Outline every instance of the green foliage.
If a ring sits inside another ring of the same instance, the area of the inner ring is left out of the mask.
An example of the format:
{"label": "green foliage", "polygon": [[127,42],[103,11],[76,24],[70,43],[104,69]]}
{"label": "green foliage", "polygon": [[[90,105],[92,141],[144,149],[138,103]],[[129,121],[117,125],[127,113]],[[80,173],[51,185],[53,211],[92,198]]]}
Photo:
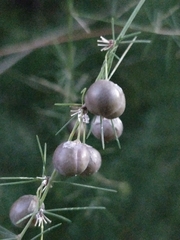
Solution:
{"label": "green foliage", "polygon": [[[120,139],[121,151],[117,146],[116,141],[106,144],[106,149],[101,151],[103,163],[99,173],[89,178],[77,177],[68,179],[61,177],[62,182],[55,184],[47,197],[45,204],[47,210],[54,206],[61,208],[91,206],[103,206],[107,209],[102,211],[91,210],[62,212],[63,217],[71,219],[72,223],[64,223],[45,235],[45,239],[79,239],[132,240],[147,239],[178,240],[180,233],[179,226],[180,220],[180,190],[179,185],[180,179],[179,146],[180,138],[179,131],[180,125],[179,121],[180,91],[179,85],[180,43],[179,1],[160,1],[150,0],[145,3],[131,25],[127,34],[142,31],[137,39],[151,40],[151,44],[135,43],[125,57],[113,76],[113,81],[121,86],[125,94],[127,102],[126,110],[122,117],[124,132]],[[42,143],[47,142],[47,175],[52,173],[51,157],[57,145],[68,138],[69,132],[65,129],[55,136],[56,132],[70,119],[69,107],[57,107],[53,103],[81,102],[81,90],[90,86],[96,79],[100,71],[105,55],[97,46],[97,40],[102,35],[108,39],[112,39],[111,18],[114,17],[116,38],[137,4],[137,1],[107,1],[103,0],[94,1],[74,0],[74,6],[71,1],[31,1],[35,4],[31,6],[16,4],[23,1],[1,1],[0,33],[0,40],[0,103],[0,131],[1,147],[0,156],[1,162],[0,177],[25,176],[42,176],[42,162],[36,139],[37,134]],[[16,199],[25,194],[34,194],[39,184],[35,183],[0,187],[0,203],[1,209],[0,224],[15,233],[20,233],[10,223],[8,216],[10,207]],[[74,183],[116,189],[117,193],[81,187]],[[90,136],[86,142],[101,150],[101,143]],[[129,44],[121,44],[116,53],[120,57]],[[30,230],[25,239],[30,239],[35,236],[34,230]],[[60,220],[53,218],[53,224],[58,224]]]}

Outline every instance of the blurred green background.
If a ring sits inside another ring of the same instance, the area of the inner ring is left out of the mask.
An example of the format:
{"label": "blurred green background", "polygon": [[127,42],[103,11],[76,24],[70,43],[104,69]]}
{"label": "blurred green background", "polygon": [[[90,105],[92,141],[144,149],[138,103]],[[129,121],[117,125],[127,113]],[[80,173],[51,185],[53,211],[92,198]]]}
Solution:
{"label": "blurred green background", "polygon": [[[116,72],[112,79],[122,87],[126,96],[127,104],[126,110],[121,118],[124,125],[124,131],[120,140],[122,148],[120,151],[115,141],[105,145],[106,149],[102,150],[101,143],[92,136],[86,141],[102,153],[103,163],[99,173],[87,178],[60,179],[67,182],[73,182],[114,189],[117,193],[83,188],[63,183],[55,185],[49,193],[45,203],[47,209],[58,207],[105,206],[107,210],[79,211],[62,212],[62,214],[72,220],[71,224],[65,222],[60,227],[45,235],[45,239],[77,240],[81,239],[94,240],[99,239],[110,240],[180,240],[180,151],[179,147],[180,139],[180,89],[179,85],[180,75],[180,9],[179,0],[147,0],[128,31],[130,33],[141,31],[139,39],[151,40],[151,44],[134,44]],[[115,0],[111,1],[103,0],[76,0],[72,1],[40,0],[8,0],[0,2],[0,143],[0,177],[23,176],[41,176],[42,168],[42,163],[36,139],[37,134],[43,146],[46,141],[48,147],[47,162],[47,174],[51,174],[52,169],[51,160],[53,152],[58,144],[68,139],[69,133],[66,129],[55,137],[55,133],[68,121],[70,116],[68,107],[56,107],[53,103],[80,102],[82,89],[94,82],[100,70],[105,54],[97,46],[97,40],[101,35],[107,38],[112,38],[111,17],[114,17],[116,23],[115,30],[117,36],[139,1]],[[38,184],[22,184],[24,185],[6,186],[0,187],[0,225],[17,234],[19,230],[13,227],[8,217],[10,205],[23,194],[35,194]],[[33,229],[28,231],[25,239],[29,239],[39,232]],[[119,57],[128,45],[121,44],[117,53]],[[54,224],[59,223],[58,219],[52,219]]]}

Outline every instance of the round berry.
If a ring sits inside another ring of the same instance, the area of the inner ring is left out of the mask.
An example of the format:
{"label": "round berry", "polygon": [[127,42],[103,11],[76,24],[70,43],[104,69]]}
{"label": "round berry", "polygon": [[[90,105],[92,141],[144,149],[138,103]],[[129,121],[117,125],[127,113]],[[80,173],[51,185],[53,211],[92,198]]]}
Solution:
{"label": "round berry", "polygon": [[75,140],[77,141],[68,141],[61,144],[57,147],[53,155],[53,163],[54,167],[61,175],[68,176],[74,176],[82,173],[86,168],[88,164],[90,159],[89,152],[85,144],[81,143],[82,142]]}
{"label": "round berry", "polygon": [[[38,212],[39,199],[34,195],[24,195],[22,196],[14,202],[10,210],[9,216],[12,223],[17,227],[24,227],[27,223],[29,221],[30,217],[29,217],[25,219],[24,220],[20,221],[22,219],[26,217],[28,215],[32,213],[37,210]],[[44,209],[44,204],[42,204],[42,208]],[[31,226],[34,226],[33,221]],[[19,220],[20,222],[18,223],[17,223]]]}
{"label": "round berry", "polygon": [[96,115],[99,115],[109,119],[112,119],[118,117],[124,112],[126,104],[125,96],[122,89],[116,84],[111,81],[105,80],[98,80],[90,86],[90,87],[87,91],[85,97],[85,105],[90,112]]}
{"label": "round berry", "polygon": [[90,160],[86,169],[84,169],[86,170],[82,172],[81,175],[91,175],[95,173],[100,169],[102,161],[100,153],[94,148],[89,145],[86,145],[90,155]]}
{"label": "round berry", "polygon": [[[91,126],[92,133],[97,139],[101,139],[101,126],[103,127],[103,131],[104,139],[106,142],[116,139],[116,136],[119,137],[122,135],[123,129],[123,125],[122,121],[118,118],[111,119],[103,118],[102,119],[102,125],[101,122],[100,116],[96,116],[95,118],[96,119],[92,121]],[[113,121],[113,126],[112,124]],[[114,129],[113,127],[114,124]]]}

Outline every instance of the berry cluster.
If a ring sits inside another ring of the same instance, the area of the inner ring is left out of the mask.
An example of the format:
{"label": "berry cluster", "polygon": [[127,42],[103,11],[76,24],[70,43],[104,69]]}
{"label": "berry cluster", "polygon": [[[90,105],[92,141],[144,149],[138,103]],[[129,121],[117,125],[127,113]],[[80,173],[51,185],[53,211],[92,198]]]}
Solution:
{"label": "berry cluster", "polygon": [[[92,133],[96,138],[101,140],[104,149],[104,142],[108,142],[115,139],[118,140],[123,131],[123,124],[119,117],[123,114],[126,106],[126,100],[123,91],[119,86],[108,79],[105,80],[101,79],[97,79],[89,88],[86,92],[82,92],[82,104],[79,105],[78,109],[71,110],[72,121],[68,122],[72,124],[74,122],[74,127],[72,129],[68,140],[58,145],[53,154],[52,159],[54,170],[50,177],[46,177],[43,173],[41,179],[42,181],[40,186],[37,190],[36,195],[24,195],[22,196],[14,202],[10,210],[9,216],[12,223],[17,227],[24,228],[20,235],[21,235],[20,240],[22,238],[28,228],[34,226],[38,226],[43,228],[43,225],[52,222],[44,215],[49,213],[45,208],[44,201],[50,187],[52,186],[54,178],[58,172],[62,176],[68,177],[80,175],[81,176],[89,176],[97,172],[100,168],[102,163],[102,159],[99,151],[86,143],[86,126],[89,122],[89,113],[93,114],[94,116],[91,122],[91,125],[89,133]],[[42,148],[40,147],[41,156],[44,161],[47,152],[42,153]],[[74,121],[74,117],[78,117],[76,121]]]}
{"label": "berry cluster", "polygon": [[103,140],[107,142],[116,139],[121,136],[123,130],[123,126],[122,121],[118,118],[125,111],[126,103],[125,96],[122,89],[116,84],[111,81],[105,80],[98,80],[90,86],[86,94],[85,99],[85,104],[88,110],[92,113],[96,115],[91,125],[92,134],[97,138]]}
{"label": "berry cluster", "polygon": [[[44,223],[52,222],[43,214],[49,212],[45,210],[44,201],[49,189],[52,185],[57,172],[64,177],[70,177],[79,175],[82,176],[89,176],[95,173],[100,169],[102,161],[99,151],[91,146],[86,144],[86,126],[89,122],[89,113],[93,114],[94,116],[91,122],[91,125],[89,133],[92,133],[96,138],[101,140],[103,149],[105,148],[105,143],[116,139],[120,148],[119,139],[123,131],[123,124],[119,117],[123,114],[126,106],[126,100],[122,88],[110,80],[115,71],[130,48],[137,38],[135,37],[130,43],[121,58],[118,58],[118,62],[112,72],[109,75],[108,65],[112,65],[110,60],[108,64],[108,53],[113,59],[115,56],[115,52],[117,48],[116,41],[108,41],[101,38],[99,46],[103,46],[103,51],[108,50],[107,54],[105,57],[105,61],[95,82],[91,85],[87,91],[83,90],[82,92],[82,103],[80,104],[66,104],[75,108],[71,110],[71,118],[66,125],[75,122],[67,141],[58,145],[53,154],[52,161],[54,167],[54,171],[49,178],[43,175],[41,179],[43,180],[37,191],[37,195],[25,195],[19,198],[12,206],[10,212],[10,219],[13,224],[18,227],[25,227],[26,229],[31,226],[43,226]],[[77,115],[77,121],[73,121]],[[44,153],[43,161],[47,153]],[[22,231],[22,237],[25,231]],[[59,133],[64,127],[57,132]],[[40,149],[41,154],[42,156],[42,149]],[[77,105],[79,109],[75,109]]]}
{"label": "berry cluster", "polygon": [[[87,123],[89,118],[87,114],[88,111],[95,115],[94,119],[92,120],[91,127],[91,131],[94,136],[99,139],[103,139],[106,143],[111,140],[116,139],[121,135],[123,130],[123,126],[122,122],[118,117],[124,112],[126,103],[125,96],[121,88],[116,84],[111,81],[107,80],[98,80],[90,86],[86,93],[85,98],[85,103],[81,109],[77,111],[78,117],[79,127],[82,126],[81,123]],[[74,141],[68,141],[60,144],[56,149],[53,156],[53,163],[54,167],[61,175],[66,176],[86,175],[90,175],[97,172],[101,165],[101,156],[99,152],[93,147],[81,142],[78,138]],[[83,127],[81,131],[85,130]]]}
{"label": "berry cluster", "polygon": [[[35,195],[24,195],[15,201],[10,210],[10,220],[15,226],[24,228],[17,238],[21,240],[28,228],[32,226],[41,226],[41,236],[43,236],[43,225],[51,222],[44,214],[49,212],[45,210],[44,201],[48,193],[50,187],[53,185],[54,179],[57,173],[61,175],[69,177],[78,175],[83,176],[88,176],[94,174],[100,169],[102,161],[99,151],[91,146],[86,144],[86,126],[89,122],[88,112],[94,115],[93,119],[91,122],[90,132],[98,139],[102,140],[102,146],[104,149],[104,143],[116,139],[119,145],[118,137],[119,138],[123,131],[123,124],[119,117],[123,114],[126,106],[126,101],[124,93],[120,86],[119,86],[110,80],[116,70],[131,47],[136,41],[137,33],[125,35],[132,22],[145,1],[144,0],[140,0],[121,32],[115,40],[115,36],[112,33],[113,39],[108,40],[101,36],[99,41],[97,39],[98,46],[102,47],[101,51],[107,51],[104,61],[99,74],[96,80],[89,88],[86,92],[82,90],[82,103],[78,105],[78,110],[74,109],[73,111],[72,118],[68,123],[73,122],[75,115],[77,119],[73,128],[67,141],[60,144],[55,150],[53,154],[52,161],[54,169],[50,177],[45,176],[46,152],[44,147],[44,154],[41,147],[39,147],[43,163],[43,171],[42,176],[37,179],[42,181]],[[125,41],[130,43],[120,58],[116,54],[117,47],[124,38],[135,36],[131,41]],[[111,70],[112,64],[115,57],[118,61],[112,71]],[[77,104],[66,104],[72,106],[77,106]],[[111,23],[115,23],[113,19]],[[112,32],[114,34],[114,28]]]}
{"label": "berry cluster", "polygon": [[[122,134],[123,128],[122,121],[118,118],[125,111],[125,97],[122,89],[111,81],[107,80],[98,80],[89,87],[84,98],[85,103],[76,113],[78,116],[78,125],[77,129],[84,135],[85,128],[84,127],[89,121],[88,112],[94,114],[95,116],[91,124],[91,131],[94,136],[99,139],[103,138],[105,142],[118,138]],[[69,140],[58,145],[53,154],[52,160],[55,171],[61,175],[69,177],[78,175],[87,176],[94,174],[100,169],[102,161],[99,151],[91,146],[86,144],[84,140],[80,142],[80,134],[73,133],[73,136],[77,136],[75,140]],[[34,195],[24,195],[15,201],[10,210],[10,221],[17,227],[23,227],[31,220],[29,227],[36,226],[40,226],[45,223],[52,222],[44,215],[45,205],[40,200],[47,183],[41,187],[40,198]]]}
{"label": "berry cluster", "polygon": [[53,164],[55,169],[62,175],[67,176],[86,175],[90,175],[98,171],[101,165],[101,156],[99,152],[94,148],[89,145],[82,143],[78,140],[74,140],[76,141],[68,141],[59,145],[56,149],[53,156]]}

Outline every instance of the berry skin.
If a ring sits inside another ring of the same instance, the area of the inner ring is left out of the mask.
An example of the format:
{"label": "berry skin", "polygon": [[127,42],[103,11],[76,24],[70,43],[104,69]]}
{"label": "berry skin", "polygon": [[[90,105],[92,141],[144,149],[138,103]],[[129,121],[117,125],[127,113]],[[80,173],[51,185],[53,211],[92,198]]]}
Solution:
{"label": "berry skin", "polygon": [[102,161],[100,153],[94,148],[89,145],[86,144],[88,150],[90,155],[90,160],[86,169],[81,174],[81,175],[86,176],[87,176],[91,175],[95,173],[100,169]]}
{"label": "berry skin", "polygon": [[85,98],[85,105],[90,112],[96,115],[102,116],[106,118],[111,119],[118,117],[124,112],[126,105],[126,103],[125,96],[122,89],[116,84],[111,81],[105,80],[98,80],[90,86],[86,93]]}
{"label": "berry skin", "polygon": [[[29,217],[18,223],[17,222],[21,220],[23,218],[37,210],[38,212],[38,207],[39,199],[34,195],[24,195],[22,196],[14,202],[10,210],[9,216],[12,223],[17,227],[23,228],[27,223],[29,221],[30,217]],[[44,204],[40,207],[44,209]],[[33,221],[31,226],[34,226],[34,222]],[[37,218],[33,219],[36,220],[36,219]]]}
{"label": "berry skin", "polygon": [[[117,138],[116,137],[117,134],[118,139],[122,134],[123,130],[123,126],[122,121],[118,118],[112,119],[102,118],[102,123],[104,138],[105,142],[108,142]],[[101,123],[100,116],[96,116],[95,118],[96,119],[92,121],[91,126],[92,133],[97,139],[101,139]],[[113,126],[114,125],[114,128],[113,130]],[[115,136],[115,132],[117,133],[116,134]],[[113,121],[113,125],[112,125],[112,123]],[[115,131],[114,133],[114,129]]]}
{"label": "berry skin", "polygon": [[53,163],[54,167],[61,175],[68,176],[75,176],[82,173],[87,167],[90,160],[90,157],[89,152],[85,144],[84,144],[79,141],[68,141],[59,145],[56,149],[53,155]]}

